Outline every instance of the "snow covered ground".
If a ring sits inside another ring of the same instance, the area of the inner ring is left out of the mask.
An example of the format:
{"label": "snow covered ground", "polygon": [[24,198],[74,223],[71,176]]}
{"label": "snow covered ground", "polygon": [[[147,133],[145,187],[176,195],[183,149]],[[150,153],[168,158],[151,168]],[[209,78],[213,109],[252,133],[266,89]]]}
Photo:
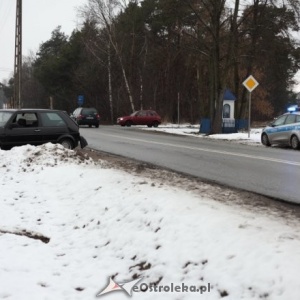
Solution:
{"label": "snow covered ground", "polygon": [[[94,162],[58,145],[47,144],[39,147],[26,146],[15,148],[9,151],[0,151],[1,190],[0,195],[0,299],[26,300],[81,299],[128,299],[126,292],[122,289],[103,295],[99,294],[107,285],[111,276],[117,284],[139,278],[143,279],[136,285],[143,288],[155,282],[159,291],[133,292],[132,298],[146,300],[151,299],[176,300],[209,299],[247,299],[300,300],[300,222],[295,218],[283,218],[278,214],[256,209],[252,211],[237,205],[231,205],[173,186],[113,168],[104,161]],[[249,140],[246,132],[238,137],[254,144],[259,134],[254,132]],[[223,135],[227,140],[235,137]]]}
{"label": "snow covered ground", "polygon": [[234,141],[240,143],[255,145],[261,145],[261,136],[262,128],[255,128],[251,129],[250,134],[246,131],[242,131],[237,133],[227,134],[216,134],[207,136],[199,133],[199,125],[185,124],[175,125],[177,124],[163,124],[156,128],[150,128],[143,126],[136,126],[136,127],[144,130],[153,131],[158,131],[172,134],[185,135],[193,136],[201,138],[229,140]]}

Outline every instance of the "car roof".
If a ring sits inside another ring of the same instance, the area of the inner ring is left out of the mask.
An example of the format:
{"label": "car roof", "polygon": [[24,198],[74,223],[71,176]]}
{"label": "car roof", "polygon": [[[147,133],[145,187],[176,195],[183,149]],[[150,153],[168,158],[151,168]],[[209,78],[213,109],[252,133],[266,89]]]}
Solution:
{"label": "car roof", "polygon": [[78,109],[97,109],[94,107],[77,107],[79,108],[75,108]]}
{"label": "car roof", "polygon": [[18,112],[18,111],[22,112],[31,111],[48,111],[46,112],[55,111],[61,111],[63,110],[49,109],[33,108],[25,108],[19,109],[13,108],[10,108],[6,109],[0,109],[0,111],[14,112]]}

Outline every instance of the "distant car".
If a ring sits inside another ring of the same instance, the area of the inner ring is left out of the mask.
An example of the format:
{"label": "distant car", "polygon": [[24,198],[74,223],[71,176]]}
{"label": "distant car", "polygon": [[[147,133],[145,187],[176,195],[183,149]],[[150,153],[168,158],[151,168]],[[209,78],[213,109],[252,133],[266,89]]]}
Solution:
{"label": "distant car", "polygon": [[80,136],[78,124],[71,119],[66,112],[58,110],[42,109],[0,109],[0,149],[9,149],[15,146],[19,146],[28,144],[35,145],[39,145],[50,142],[62,144],[65,148],[72,149],[76,148],[80,142],[81,149],[88,145],[86,141],[82,136]]}
{"label": "distant car", "polygon": [[155,111],[151,110],[140,110],[135,112],[128,116],[124,116],[117,119],[117,123],[122,126],[141,125],[146,125],[149,127],[158,127],[159,124],[161,124],[161,117]]}
{"label": "distant car", "polygon": [[78,124],[79,125],[87,125],[90,127],[94,126],[97,128],[99,127],[100,121],[100,116],[98,112],[95,108],[88,108],[80,107],[76,109],[75,109],[71,116]]}
{"label": "distant car", "polygon": [[261,140],[262,144],[268,147],[274,144],[281,145],[286,145],[291,147],[294,149],[300,149],[300,111],[295,110],[284,114],[280,116],[275,120],[264,128],[261,135]]}

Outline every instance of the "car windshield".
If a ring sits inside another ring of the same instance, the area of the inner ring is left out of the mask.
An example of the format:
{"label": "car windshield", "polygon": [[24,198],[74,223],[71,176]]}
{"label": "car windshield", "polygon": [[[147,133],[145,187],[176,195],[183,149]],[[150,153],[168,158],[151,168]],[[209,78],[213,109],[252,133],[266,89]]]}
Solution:
{"label": "car windshield", "polygon": [[7,122],[10,118],[12,116],[13,112],[3,111],[1,111],[0,114],[0,127],[4,127]]}

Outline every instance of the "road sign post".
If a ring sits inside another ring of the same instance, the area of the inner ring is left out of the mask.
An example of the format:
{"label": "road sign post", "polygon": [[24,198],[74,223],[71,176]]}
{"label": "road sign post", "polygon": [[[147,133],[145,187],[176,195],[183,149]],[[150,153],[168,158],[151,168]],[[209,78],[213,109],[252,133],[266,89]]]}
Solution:
{"label": "road sign post", "polygon": [[243,83],[244,87],[245,86],[249,93],[248,96],[249,101],[248,99],[249,105],[248,112],[248,138],[250,138],[251,124],[251,93],[259,84],[256,80],[251,74]]}

